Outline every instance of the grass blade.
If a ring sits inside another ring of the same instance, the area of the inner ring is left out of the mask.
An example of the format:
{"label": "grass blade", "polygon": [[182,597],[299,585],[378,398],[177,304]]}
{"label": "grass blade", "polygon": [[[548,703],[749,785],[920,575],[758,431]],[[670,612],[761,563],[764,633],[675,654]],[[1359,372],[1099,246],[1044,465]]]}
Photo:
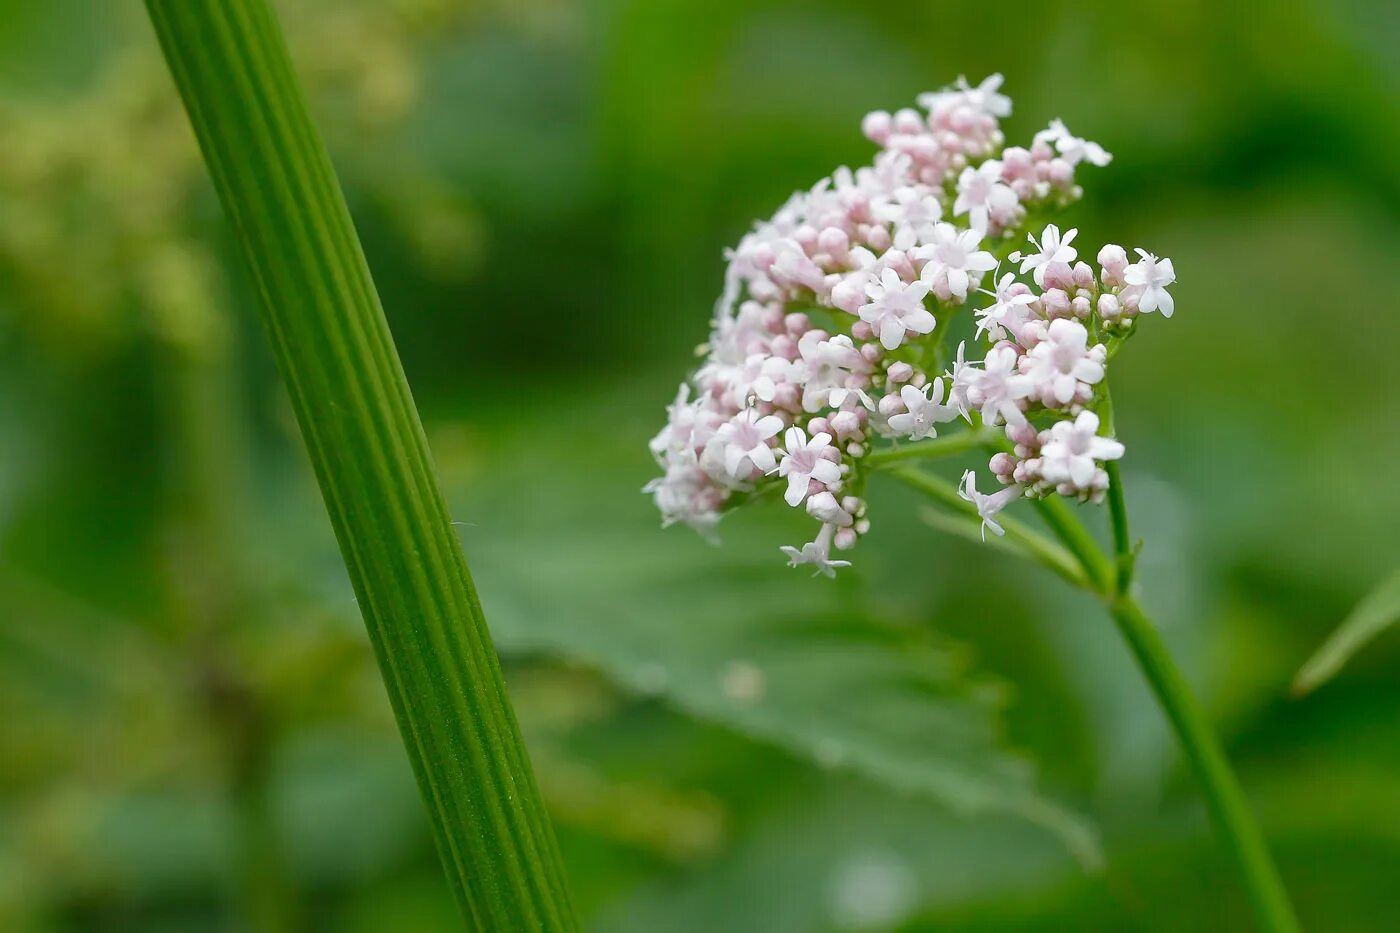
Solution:
{"label": "grass blade", "polygon": [[468,925],[478,929],[574,929],[556,841],[543,809],[476,594],[433,471],[418,415],[334,171],[307,109],[276,20],[266,0],[147,0],[148,10],[220,196],[253,273],[263,316],[420,786],[431,813],[436,843]]}
{"label": "grass blade", "polygon": [[1295,695],[1303,695],[1312,691],[1332,678],[1352,655],[1386,628],[1400,621],[1400,571],[1396,571],[1365,597],[1299,671],[1291,688]]}

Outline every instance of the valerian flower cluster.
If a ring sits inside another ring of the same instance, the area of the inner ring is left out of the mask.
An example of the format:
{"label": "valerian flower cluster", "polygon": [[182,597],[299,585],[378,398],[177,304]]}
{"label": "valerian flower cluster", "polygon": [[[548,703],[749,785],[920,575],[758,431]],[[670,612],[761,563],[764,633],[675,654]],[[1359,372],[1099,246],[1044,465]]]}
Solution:
{"label": "valerian flower cluster", "polygon": [[[1105,435],[1096,410],[1108,360],[1142,313],[1172,314],[1172,260],[1108,244],[1091,264],[1080,259],[1075,230],[1042,223],[1047,215],[1079,198],[1078,169],[1109,164],[1111,155],[1054,120],[1027,148],[1005,146],[999,122],[1012,108],[995,74],[975,87],[965,82],[918,98],[922,111],[874,112],[863,120],[863,133],[881,148],[872,165],[853,171],[844,167],[791,199],[727,253],[729,264],[702,365],[669,406],[667,423],[650,446],[665,474],[647,485],[666,523],[684,522],[710,536],[724,511],[773,485],[819,524],[812,542],[782,549],[793,565],[806,564],[827,575],[850,563],[832,555],[852,548],[870,528],[864,492],[870,456],[881,438],[896,444],[930,438],[958,419],[1004,430],[1008,443],[991,457],[988,469],[1003,488],[981,493],[970,470],[959,488],[993,533],[1002,533],[995,516],[1017,497],[1063,496],[1101,502],[1109,482],[1103,463],[1123,456],[1123,444]],[[980,359],[971,359],[965,341],[945,360],[946,327],[963,306],[971,306],[977,340],[987,343]]]}

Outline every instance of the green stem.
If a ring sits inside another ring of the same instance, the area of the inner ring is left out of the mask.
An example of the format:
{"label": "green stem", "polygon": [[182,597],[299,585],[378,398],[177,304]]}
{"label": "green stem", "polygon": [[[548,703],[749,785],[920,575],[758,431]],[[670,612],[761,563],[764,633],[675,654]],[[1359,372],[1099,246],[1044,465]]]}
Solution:
{"label": "green stem", "polygon": [[1062,497],[1054,494],[1044,498],[1032,500],[1041,517],[1065,546],[1077,559],[1092,583],[1090,590],[1101,596],[1110,595],[1114,577],[1112,565],[1102,552],[1093,537],[1073,513]]}
{"label": "green stem", "polygon": [[[1051,495],[1043,498],[1031,500],[1033,505],[1054,534],[1074,556],[1083,568],[1091,584],[1087,589],[1099,596],[1111,594],[1114,578],[1112,565],[1103,555],[1096,541],[1059,495]],[[1010,452],[1013,444],[999,432],[991,432],[983,447],[992,452]]]}
{"label": "green stem", "polygon": [[[1013,518],[1002,515],[997,518],[1005,533],[1003,541],[1026,557],[1052,571],[1076,587],[1088,588],[1088,582],[1073,556],[1063,549]],[[890,475],[955,513],[969,517],[977,524],[982,524],[976,507],[959,495],[954,485],[940,478],[908,466],[889,470]]]}
{"label": "green stem", "polygon": [[[1200,785],[1214,823],[1239,868],[1261,930],[1271,933],[1291,933],[1299,928],[1290,903],[1260,829],[1254,819],[1217,736],[1152,623],[1125,590],[1117,589],[1122,583],[1123,554],[1129,554],[1126,566],[1131,567],[1126,509],[1120,497],[1115,508],[1115,542],[1119,542],[1119,574],[1081,522],[1058,495],[1035,501],[1041,516],[1082,566],[1081,586],[1103,599],[1173,728]],[[921,474],[907,467],[890,472],[907,482]],[[991,448],[1000,450],[1004,441],[995,441]],[[926,492],[936,488],[925,479]],[[937,493],[946,501],[946,489]]]}
{"label": "green stem", "polygon": [[886,448],[872,452],[864,461],[872,468],[878,468],[912,459],[927,459],[956,456],[976,449],[994,440],[997,434],[993,431],[973,429],[958,433]]}
{"label": "green stem", "polygon": [[1135,601],[1123,595],[1110,604],[1110,612],[1171,723],[1200,784],[1213,821],[1241,871],[1260,929],[1272,933],[1287,933],[1300,929],[1270,852],[1221,745],[1205,713],[1198,704],[1157,631]]}
{"label": "green stem", "polygon": [[429,807],[437,847],[466,920],[474,929],[575,929],[558,849],[534,780],[477,597],[429,459],[424,433],[337,180],[309,113],[268,0],[147,0],[148,10],[223,204],[253,272],[262,312],[415,773]]}
{"label": "green stem", "polygon": [[[1135,558],[1131,541],[1128,517],[1120,468],[1118,460],[1109,460],[1104,462],[1109,481],[1107,494],[1116,560],[1116,593],[1126,595],[1131,587]],[[1107,436],[1116,438],[1112,399],[1106,381],[1103,385],[1103,392],[1100,410]]]}

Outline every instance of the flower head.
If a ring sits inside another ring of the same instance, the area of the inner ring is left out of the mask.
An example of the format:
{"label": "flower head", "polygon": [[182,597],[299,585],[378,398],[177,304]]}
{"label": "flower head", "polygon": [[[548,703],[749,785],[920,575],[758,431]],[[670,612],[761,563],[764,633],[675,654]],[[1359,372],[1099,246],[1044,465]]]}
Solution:
{"label": "flower head", "polygon": [[1014,273],[1007,273],[997,282],[993,291],[980,290],[994,299],[992,306],[974,311],[978,319],[977,336],[985,334],[993,340],[1003,340],[1009,331],[1013,336],[1019,332],[1021,326],[1030,314],[1029,306],[1035,302],[1036,297],[1026,286],[1016,284]]}
{"label": "flower head", "polygon": [[935,228],[928,242],[912,251],[914,256],[925,261],[920,277],[941,299],[951,296],[963,301],[966,297],[972,277],[996,268],[996,261],[990,252],[978,249],[982,235],[975,230],[959,230],[949,223],[939,223]]}
{"label": "flower head", "polygon": [[1077,250],[1069,245],[1077,235],[1077,229],[1071,229],[1062,237],[1059,227],[1051,223],[1044,230],[1038,241],[1032,234],[1027,234],[1027,240],[1037,249],[1035,253],[1022,255],[1020,270],[1022,274],[1032,270],[1036,285],[1043,285],[1046,267],[1053,263],[1072,263],[1077,257]]}
{"label": "flower head", "polygon": [[808,494],[813,481],[830,486],[841,479],[841,468],[835,460],[824,458],[823,453],[831,447],[831,434],[819,433],[809,439],[801,427],[788,428],[784,438],[785,446],[782,461],[778,464],[777,474],[788,479],[788,489],[785,495],[785,500],[789,506],[798,506]]}
{"label": "flower head", "polygon": [[1097,470],[1097,461],[1116,460],[1123,456],[1124,446],[1116,440],[1098,436],[1099,417],[1091,411],[1083,411],[1072,421],[1059,421],[1051,427],[1049,440],[1041,446],[1042,474],[1047,481],[1054,483],[1070,483],[1082,489],[1089,489]]}
{"label": "flower head", "polygon": [[859,309],[860,318],[874,327],[884,348],[891,351],[904,341],[907,330],[921,335],[931,332],[935,325],[935,318],[922,304],[931,287],[924,281],[918,280],[906,284],[894,269],[884,268],[878,282],[871,282],[866,289],[870,301]]}
{"label": "flower head", "polygon": [[992,494],[981,494],[976,488],[976,478],[973,471],[968,470],[963,473],[959,486],[959,496],[965,500],[973,503],[982,522],[982,536],[985,541],[986,530],[991,530],[996,536],[1003,536],[1005,531],[995,518],[1009,503],[1021,495],[1022,491],[1020,486],[1012,485]]}
{"label": "flower head", "polygon": [[1049,324],[1047,336],[1028,353],[1025,373],[1046,405],[1065,405],[1074,401],[1081,385],[1092,386],[1102,380],[1105,372],[1103,362],[1105,352],[1101,346],[1088,347],[1088,330],[1076,320],[1058,319]]}
{"label": "flower head", "polygon": [[1141,258],[1139,262],[1128,266],[1123,276],[1128,285],[1141,290],[1138,300],[1139,311],[1147,313],[1160,309],[1164,317],[1170,318],[1174,311],[1174,300],[1166,289],[1176,281],[1172,262],[1169,258],[1159,259],[1154,255],[1139,248],[1137,252]]}
{"label": "flower head", "polygon": [[[883,442],[936,437],[958,414],[985,427],[1002,426],[1010,446],[992,456],[988,468],[1005,489],[983,495],[969,472],[958,489],[993,535],[1004,532],[997,516],[1017,497],[1067,496],[1100,502],[1110,479],[1102,464],[1122,456],[1122,444],[1098,435],[1095,387],[1104,382],[1108,343],[1134,336],[1139,313],[1173,314],[1173,263],[1140,249],[1133,264],[1122,247],[1108,245],[1097,253],[1098,269],[1077,260],[1076,231],[1050,224],[1033,234],[1026,227],[1026,215],[1062,208],[1082,194],[1074,175],[1081,164],[1105,165],[1112,158],[1101,146],[1074,135],[1057,119],[1026,146],[1007,146],[999,121],[1012,111],[999,74],[974,85],[965,79],[917,100],[924,109],[870,112],[860,128],[880,149],[868,165],[837,170],[791,197],[727,251],[723,288],[699,368],[667,408],[666,424],[649,444],[662,475],[645,485],[666,524],[688,523],[710,538],[723,512],[755,492],[783,489],[785,501],[820,525],[814,541],[783,549],[790,562],[829,576],[849,562],[831,559],[871,530],[863,488],[873,475],[868,458]],[[971,361],[962,342],[947,374],[933,369],[943,357],[943,327],[975,290],[989,298],[972,311],[986,357]],[[1031,247],[1011,256],[1017,268],[1002,274],[987,244],[1025,236]]]}
{"label": "flower head", "polygon": [[852,566],[850,561],[830,559],[830,546],[836,525],[824,523],[816,539],[803,545],[800,549],[789,546],[783,546],[779,549],[789,558],[789,567],[795,567],[810,564],[816,568],[813,576],[819,575],[834,578],[836,569]]}
{"label": "flower head", "polygon": [[887,422],[891,430],[900,435],[915,440],[938,435],[933,425],[954,420],[957,416],[957,411],[953,406],[943,404],[944,394],[944,381],[939,377],[921,389],[906,384],[900,391],[900,397],[908,411],[890,416]]}
{"label": "flower head", "polygon": [[1013,189],[1002,181],[1002,162],[996,159],[988,159],[979,166],[965,168],[958,179],[958,193],[953,208],[954,217],[967,214],[972,228],[984,232],[988,230],[991,218],[995,217],[999,220],[1008,217],[1018,207],[1018,199]]}
{"label": "flower head", "polygon": [[768,442],[783,429],[783,420],[773,415],[760,415],[756,410],[749,408],[742,411],[717,429],[713,443],[719,444],[726,472],[736,478],[743,478],[755,470],[765,474],[774,469],[776,462],[774,451]]}

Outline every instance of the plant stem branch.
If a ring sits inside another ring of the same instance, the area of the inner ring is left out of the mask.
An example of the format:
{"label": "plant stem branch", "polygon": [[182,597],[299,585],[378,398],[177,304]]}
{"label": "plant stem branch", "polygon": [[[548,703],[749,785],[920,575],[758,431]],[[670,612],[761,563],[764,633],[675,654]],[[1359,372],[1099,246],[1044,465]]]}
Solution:
{"label": "plant stem branch", "polygon": [[1260,929],[1272,933],[1292,933],[1300,928],[1266,843],[1215,732],[1155,628],[1135,600],[1121,595],[1108,608],[1170,722],[1199,782],[1213,821],[1241,871]]}
{"label": "plant stem branch", "polygon": [[1034,507],[1057,537],[1079,562],[1091,583],[1090,591],[1102,597],[1111,595],[1114,577],[1113,568],[1090,533],[1062,498],[1056,494],[1044,498],[1032,500]]}
{"label": "plant stem branch", "polygon": [[[1020,522],[1003,514],[998,516],[998,522],[1006,533],[1002,540],[1009,546],[1031,560],[1042,565],[1076,587],[1089,589],[1089,584],[1073,555]],[[966,516],[980,526],[981,520],[974,505],[960,497],[954,485],[942,479],[912,467],[905,466],[890,470],[889,474],[944,507],[960,515]]]}
{"label": "plant stem branch", "polygon": [[[1077,575],[1081,587],[1102,598],[1171,725],[1199,783],[1214,824],[1238,866],[1259,925],[1267,933],[1293,933],[1299,929],[1293,909],[1263,837],[1216,734],[1154,626],[1126,590],[1132,563],[1126,509],[1116,475],[1109,486],[1120,490],[1118,500],[1109,499],[1114,521],[1115,549],[1120,557],[1116,569],[1078,518],[1058,495],[1034,501],[1043,518],[1084,571]],[[907,466],[890,472],[911,485],[920,477],[920,488],[946,499],[949,492],[938,488],[939,482]],[[995,439],[988,445],[992,450],[1004,449],[1005,439]]]}
{"label": "plant stem branch", "polygon": [[[1107,496],[1110,514],[1116,562],[1115,590],[1119,595],[1127,595],[1131,587],[1135,560],[1131,538],[1123,484],[1118,460],[1107,460],[1104,465],[1109,481]],[[1100,412],[1108,437],[1116,437],[1113,404],[1108,385],[1104,382]]]}
{"label": "plant stem branch", "polygon": [[418,782],[429,809],[438,850],[467,923],[474,929],[571,930],[575,928],[557,845],[538,793],[477,596],[430,463],[425,436],[333,168],[312,120],[268,0],[147,0],[147,8],[219,194],[253,274],[267,331],[289,393]]}
{"label": "plant stem branch", "polygon": [[900,445],[875,451],[869,454],[865,461],[871,468],[879,468],[913,459],[929,459],[956,456],[976,449],[995,439],[996,432],[983,429],[973,429],[957,433]]}

